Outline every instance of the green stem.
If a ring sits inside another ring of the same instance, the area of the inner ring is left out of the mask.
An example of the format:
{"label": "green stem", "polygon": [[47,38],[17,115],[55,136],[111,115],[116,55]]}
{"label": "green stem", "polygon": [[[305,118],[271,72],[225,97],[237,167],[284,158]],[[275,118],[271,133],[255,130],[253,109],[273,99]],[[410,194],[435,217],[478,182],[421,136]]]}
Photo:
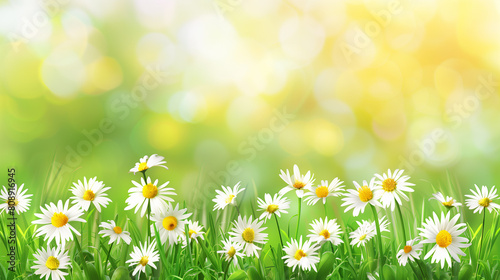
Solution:
{"label": "green stem", "polygon": [[282,249],[283,247],[284,249],[284,245],[282,240],[280,228],[279,223],[277,217],[277,215],[275,214],[272,215],[274,216],[277,226],[277,228],[280,239]]}
{"label": "green stem", "polygon": [[299,196],[298,201],[298,218],[296,230],[295,238],[298,239],[298,234],[300,225],[301,211],[301,199]]}
{"label": "green stem", "polygon": [[223,279],[225,280],[227,277],[227,273],[230,265],[234,257],[234,256],[229,259],[231,260],[229,260],[224,273],[224,277]]}
{"label": "green stem", "polygon": [[110,254],[111,251],[114,244],[113,242],[110,246],[109,250],[108,251],[105,264],[104,268],[103,273],[106,274],[107,265],[109,260]]}
{"label": "green stem", "polygon": [[395,202],[397,207],[400,219],[402,231],[403,233],[403,245],[406,245],[406,234],[405,230],[404,221],[400,207],[400,205],[396,202]]}
{"label": "green stem", "polygon": [[147,234],[148,240],[149,242],[151,237],[150,222],[151,207],[151,203],[149,198],[148,200],[147,213]]}
{"label": "green stem", "polygon": [[486,209],[482,209],[484,210],[483,217],[483,219],[482,224],[480,244],[478,258],[476,268],[476,279],[478,278],[479,266],[479,261],[481,257],[482,245],[483,244],[484,232],[485,223]]}
{"label": "green stem", "polygon": [[325,218],[327,217],[327,206],[325,202],[324,204]]}
{"label": "green stem", "polygon": [[191,242],[191,238],[189,232],[189,227],[187,223],[185,225],[185,226],[186,246],[188,251],[188,254],[189,262],[192,266],[192,259],[191,246],[190,248]]}
{"label": "green stem", "polygon": [[378,218],[378,214],[375,207],[374,206],[370,204],[373,214],[375,220],[377,235],[377,239],[379,250],[378,255],[379,275],[381,280],[385,279],[384,278],[383,276],[382,261],[383,250],[382,247],[382,238],[380,230],[379,220]]}

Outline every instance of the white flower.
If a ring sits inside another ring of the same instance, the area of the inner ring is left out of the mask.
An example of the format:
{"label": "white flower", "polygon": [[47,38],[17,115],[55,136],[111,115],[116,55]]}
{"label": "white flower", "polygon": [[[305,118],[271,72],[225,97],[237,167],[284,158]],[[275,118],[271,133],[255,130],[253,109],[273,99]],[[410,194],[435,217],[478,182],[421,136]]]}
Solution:
{"label": "white flower", "polygon": [[223,246],[223,250],[220,250],[216,252],[220,254],[221,254],[225,257],[226,261],[230,261],[232,259],[233,262],[236,266],[237,262],[237,258],[243,258],[244,256],[242,252],[243,251],[243,247],[240,243],[234,242],[231,237],[226,240],[222,240]]}
{"label": "white flower", "polygon": [[156,166],[160,166],[166,169],[169,169],[164,165],[167,161],[164,161],[164,157],[154,154],[149,157],[147,155],[142,158],[141,158],[139,162],[135,164],[135,167],[131,168],[129,172],[134,172],[134,174],[137,172],[141,172],[145,171],[150,168]]}
{"label": "white flower", "polygon": [[119,244],[122,239],[126,244],[130,244],[131,240],[130,233],[126,231],[124,231],[121,227],[117,226],[115,222],[113,220],[109,220],[108,219],[109,223],[103,222],[100,225],[100,227],[105,228],[98,233],[103,235],[103,237],[109,236],[110,237],[109,244],[114,243],[112,242],[118,241],[115,243]]}
{"label": "white flower", "polygon": [[[388,228],[389,222],[385,216],[384,216],[380,218],[379,219],[380,231],[381,233],[385,231],[388,232],[389,232]],[[375,229],[376,227],[376,226],[375,222],[372,222],[372,225]]]}
{"label": "white flower", "polygon": [[376,235],[376,228],[374,223],[371,223],[367,221],[363,220],[362,222],[356,221],[357,225],[358,223],[358,228],[354,231],[349,233],[349,237],[353,240],[349,243],[352,245],[357,245],[358,248],[361,245],[365,246],[368,241]]}
{"label": "white flower", "polygon": [[432,263],[441,262],[441,268],[443,268],[446,260],[450,268],[452,265],[450,256],[458,262],[460,262],[458,255],[465,256],[465,253],[459,248],[465,248],[471,245],[467,243],[468,239],[460,236],[467,228],[465,223],[456,224],[461,214],[455,215],[450,221],[450,212],[448,212],[446,216],[441,212],[441,221],[435,213],[433,213],[434,220],[430,217],[426,219],[425,223],[423,223],[423,228],[419,228],[422,239],[421,243],[430,243],[435,245],[426,255],[424,259],[429,258],[432,254]]}
{"label": "white flower", "polygon": [[136,266],[133,272],[133,277],[139,272],[139,277],[141,272],[145,273],[147,264],[155,269],[158,269],[154,263],[159,261],[159,255],[156,249],[156,242],[154,241],[149,244],[146,241],[143,245],[139,244],[140,248],[136,246],[133,247],[133,251],[130,255],[131,259],[126,261],[126,263],[130,263],[130,266]]}
{"label": "white flower", "polygon": [[216,203],[213,210],[224,209],[227,205],[231,204],[232,205],[237,205],[236,196],[237,198],[238,192],[239,193],[245,190],[245,188],[239,189],[240,185],[239,181],[234,187],[232,190],[229,186],[227,187],[222,186],[223,191],[217,190],[215,191],[218,193],[215,198],[216,199],[211,200]]}
{"label": "white flower", "polygon": [[[194,242],[192,241],[198,242],[198,237],[200,237],[203,241],[204,239],[203,234],[205,233],[203,230],[203,226],[196,221],[187,220],[188,228],[188,233],[190,237],[190,242]],[[185,230],[186,229],[182,228],[183,232],[180,236],[182,240],[183,246],[187,246]]]}
{"label": "white flower", "polygon": [[265,200],[258,198],[258,206],[261,211],[264,211],[258,219],[270,219],[274,213],[279,217],[281,217],[281,213],[289,213],[285,210],[290,208],[290,203],[287,198],[281,195],[277,194],[274,195],[274,199],[270,194],[265,193]]}
{"label": "white flower", "polygon": [[35,274],[40,275],[40,279],[44,278],[49,280],[49,276],[53,280],[65,279],[65,275],[69,274],[60,270],[64,269],[68,269],[71,265],[69,256],[67,251],[60,247],[55,248],[51,248],[49,244],[47,251],[43,248],[37,250],[37,252],[33,256],[37,259],[33,262],[36,264],[30,268],[36,269]]}
{"label": "white flower", "polygon": [[240,216],[239,215],[237,221],[234,221],[234,226],[229,234],[232,236],[234,241],[239,243],[243,245],[246,256],[250,256],[254,255],[258,258],[258,250],[262,249],[255,244],[266,244],[268,234],[261,232],[268,228],[264,227],[261,227],[264,221],[259,221],[258,219],[252,220],[252,215],[247,219]]}
{"label": "white flower", "polygon": [[416,241],[417,243],[419,239],[417,236],[417,238],[410,240],[407,241],[406,244],[403,249],[402,249],[398,252],[396,256],[400,265],[405,267],[409,260],[413,261],[416,259],[418,259],[423,247],[423,244],[419,243],[415,244]]}
{"label": "white flower", "polygon": [[45,205],[46,209],[40,207],[42,214],[36,213],[34,214],[40,219],[31,222],[35,224],[40,224],[44,225],[36,230],[37,236],[45,235],[44,239],[48,244],[55,238],[56,244],[60,244],[64,247],[66,241],[73,239],[72,231],[77,235],[81,234],[72,226],[68,223],[76,221],[81,222],[87,222],[79,217],[83,215],[83,212],[79,206],[75,205],[69,208],[69,200],[67,200],[63,206],[63,201],[59,200],[57,206],[51,202],[50,205]]}
{"label": "white flower", "polygon": [[175,201],[169,196],[176,195],[173,188],[169,188],[165,187],[170,183],[167,182],[158,187],[158,180],[151,184],[151,178],[147,177],[147,182],[141,177],[141,185],[137,182],[133,181],[131,182],[136,186],[128,189],[129,197],[125,200],[128,205],[125,209],[126,211],[135,207],[135,214],[142,206],[141,215],[142,218],[146,212],[148,207],[149,202],[151,206],[151,212],[153,213],[165,208],[167,205],[167,201]]}
{"label": "white flower", "polygon": [[341,191],[343,191],[344,186],[342,185],[343,181],[340,181],[337,177],[330,183],[326,180],[322,180],[321,185],[315,186],[317,187],[312,186],[309,188],[310,192],[305,193],[306,198],[305,200],[308,205],[312,205],[316,204],[320,200],[322,200],[323,204],[326,204],[326,198],[333,196],[339,196],[343,194]]}
{"label": "white flower", "polygon": [[5,203],[0,204],[0,214],[5,210],[7,213],[9,210],[9,202],[13,206],[17,214],[19,214],[28,211],[31,202],[31,198],[32,194],[26,194],[27,188],[23,190],[24,184],[21,184],[18,190],[18,186],[19,185],[15,184],[14,189],[14,196],[13,194],[14,200],[9,201],[9,190],[4,186],[1,192],[0,197],[1,201],[5,201]]}
{"label": "white flower", "polygon": [[288,267],[292,267],[293,272],[298,265],[301,270],[309,271],[312,267],[317,272],[316,265],[320,260],[318,256],[318,251],[320,247],[316,245],[314,245],[308,240],[303,243],[302,240],[302,235],[297,243],[297,240],[292,238],[290,243],[289,241],[283,249],[286,255],[282,257],[285,261]]}
{"label": "white flower", "polygon": [[403,205],[401,201],[400,196],[404,198],[407,202],[409,199],[404,192],[413,192],[414,190],[408,186],[414,186],[414,184],[406,181],[410,179],[408,175],[402,176],[404,170],[396,169],[393,174],[389,168],[387,175],[385,172],[383,175],[375,174],[375,175],[380,181],[375,182],[381,187],[382,194],[380,199],[382,204],[385,208],[391,207],[391,211],[394,211],[396,201],[399,205]]}
{"label": "white flower", "polygon": [[90,178],[88,182],[84,176],[84,180],[83,184],[79,179],[77,183],[73,183],[74,187],[70,189],[74,196],[70,198],[73,199],[72,204],[75,204],[82,208],[83,211],[88,211],[89,208],[92,202],[96,208],[98,212],[101,212],[101,205],[105,208],[110,201],[111,201],[104,192],[110,189],[109,187],[104,187],[103,181],[97,181],[97,177]]}
{"label": "white flower", "polygon": [[301,199],[304,195],[304,189],[309,189],[314,182],[313,174],[312,176],[309,170],[305,175],[301,175],[298,166],[294,165],[294,170],[293,178],[290,174],[288,170],[286,170],[286,174],[283,170],[280,170],[281,173],[280,176],[287,184],[287,186],[281,189],[279,192],[280,195],[283,195],[292,190],[296,190],[296,195]]}
{"label": "white flower", "polygon": [[[190,217],[193,213],[186,213],[187,209],[179,209],[179,204],[176,204],[175,209],[169,202],[164,210],[163,208],[156,212],[152,215],[151,220],[155,222],[157,228],[160,235],[161,243],[164,244],[168,240],[170,245],[177,244],[178,240],[178,237],[184,234],[186,219]],[[151,231],[154,236],[154,228],[151,224]]]}
{"label": "white flower", "polygon": [[329,220],[326,216],[324,220],[321,219],[312,221],[311,225],[313,230],[308,230],[313,234],[310,234],[306,237],[309,237],[311,241],[320,243],[321,244],[328,241],[334,245],[338,245],[343,242],[340,236],[342,232],[339,225],[336,223],[336,219]]}
{"label": "white flower", "polygon": [[347,206],[345,213],[353,208],[353,216],[358,216],[360,212],[363,213],[366,206],[369,204],[376,206],[383,207],[378,201],[380,197],[381,192],[377,190],[374,184],[375,182],[375,178],[372,178],[368,184],[365,179],[361,187],[357,182],[352,181],[356,188],[355,190],[350,189],[349,188],[345,194],[346,197],[341,200],[346,201],[340,206]]}
{"label": "white flower", "polygon": [[476,184],[475,187],[477,192],[471,189],[472,195],[464,195],[471,199],[466,199],[466,204],[470,210],[474,210],[474,213],[478,212],[482,214],[483,209],[488,209],[490,213],[494,210],[499,209],[500,206],[492,201],[498,197],[496,188],[493,186],[490,191],[486,186],[482,186],[481,191]]}
{"label": "white flower", "polygon": [[429,200],[434,199],[439,201],[444,206],[449,209],[455,207],[463,206],[462,205],[462,204],[458,202],[456,202],[453,198],[448,196],[445,198],[443,194],[440,192],[439,192],[435,194],[431,194],[434,196],[429,199]]}

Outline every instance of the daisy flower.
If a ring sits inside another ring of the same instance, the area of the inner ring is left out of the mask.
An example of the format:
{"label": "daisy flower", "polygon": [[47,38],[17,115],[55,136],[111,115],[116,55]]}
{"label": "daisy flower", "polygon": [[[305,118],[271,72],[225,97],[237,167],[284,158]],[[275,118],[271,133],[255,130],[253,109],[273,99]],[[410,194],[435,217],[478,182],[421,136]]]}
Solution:
{"label": "daisy flower", "polygon": [[246,256],[250,256],[254,255],[258,258],[258,250],[262,249],[256,245],[256,243],[265,244],[268,234],[261,232],[268,228],[264,227],[261,227],[264,221],[260,221],[257,219],[253,220],[251,215],[248,219],[238,216],[238,220],[234,222],[234,226],[229,234],[232,236],[234,241],[239,243],[243,245]]}
{"label": "daisy flower", "polygon": [[407,262],[409,261],[413,261],[416,259],[418,259],[423,247],[423,244],[415,244],[419,239],[417,236],[417,238],[410,240],[407,241],[406,244],[403,249],[402,249],[398,252],[396,256],[398,260],[398,263],[402,266],[406,266]]}
{"label": "daisy flower", "polygon": [[270,219],[274,213],[279,217],[281,217],[281,213],[289,213],[285,210],[290,208],[290,202],[287,198],[282,196],[283,195],[275,194],[273,198],[271,195],[266,193],[264,200],[258,198],[258,206],[261,211],[264,211],[258,219]]}
{"label": "daisy flower", "polygon": [[[160,235],[161,243],[164,244],[168,240],[170,245],[177,244],[179,236],[183,235],[185,230],[186,219],[190,217],[193,213],[186,213],[187,209],[179,209],[179,204],[176,204],[175,209],[170,202],[168,203],[166,208],[163,208],[156,212],[150,219],[155,222]],[[155,234],[153,225],[151,229],[153,235]]]}
{"label": "daisy flower", "polygon": [[443,268],[446,260],[450,268],[452,265],[450,256],[458,262],[460,262],[458,255],[465,256],[465,253],[461,251],[461,248],[467,248],[472,244],[468,244],[469,239],[460,236],[467,228],[465,223],[456,224],[461,214],[455,215],[450,221],[450,212],[448,212],[446,216],[441,212],[441,219],[439,219],[435,212],[433,215],[434,220],[429,216],[423,224],[423,228],[419,228],[422,239],[421,243],[429,243],[434,244],[433,248],[427,253],[424,259],[429,258],[432,254],[432,263],[441,262],[441,268]]}
{"label": "daisy flower", "polygon": [[448,196],[445,198],[443,194],[440,192],[439,192],[435,194],[431,194],[434,196],[429,199],[429,200],[434,199],[440,202],[441,202],[442,205],[449,209],[455,207],[463,206],[462,205],[462,204],[458,202],[456,202],[453,198]]}
{"label": "daisy flower", "polygon": [[488,209],[490,213],[494,210],[499,209],[500,206],[492,201],[498,197],[496,189],[494,185],[489,192],[488,188],[483,185],[481,191],[477,185],[475,185],[477,193],[473,189],[469,190],[474,194],[472,195],[464,195],[470,199],[466,199],[466,204],[470,210],[474,210],[474,214],[479,211],[480,215],[483,209]]}
{"label": "daisy flower", "polygon": [[222,186],[223,191],[217,190],[215,191],[218,193],[215,198],[216,199],[211,200],[216,203],[213,209],[214,211],[220,209],[224,209],[227,205],[231,204],[236,206],[237,205],[236,198],[238,194],[239,193],[245,190],[245,188],[239,189],[240,187],[240,182],[238,182],[234,187],[232,190],[229,186],[227,187]]}
{"label": "daisy flower", "polygon": [[122,239],[126,244],[130,244],[131,240],[130,233],[126,231],[123,231],[122,227],[117,226],[115,222],[112,220],[108,220],[109,223],[103,222],[100,225],[100,227],[105,228],[98,233],[100,234],[104,237],[110,236],[109,244],[113,243],[113,242],[117,241],[116,244],[119,244]]}
{"label": "daisy flower", "polygon": [[365,246],[368,241],[373,238],[376,234],[376,228],[374,223],[371,223],[367,221],[363,220],[362,222],[356,221],[357,225],[358,223],[358,228],[354,231],[349,233],[349,238],[353,240],[350,243],[352,246],[357,245],[358,248],[361,245]]}
{"label": "daisy flower", "polygon": [[[188,228],[188,233],[190,237],[190,242],[194,242],[192,241],[198,242],[198,237],[200,237],[203,241],[204,239],[203,234],[205,233],[203,230],[203,226],[201,225],[196,221],[187,220]],[[185,230],[186,229],[182,228],[183,231],[181,235],[179,235],[182,240],[183,246],[187,246]]]}
{"label": "daisy flower", "polygon": [[129,267],[130,266],[136,266],[133,272],[133,277],[139,272],[139,277],[141,272],[146,273],[146,265],[148,265],[155,269],[157,268],[154,263],[159,261],[159,255],[156,249],[156,242],[154,241],[149,244],[146,242],[142,245],[139,243],[140,247],[134,246],[133,251],[130,255],[131,259],[126,261],[126,263],[130,263]]}
{"label": "daisy flower", "polygon": [[312,267],[314,271],[317,271],[316,266],[320,259],[318,256],[318,251],[320,247],[316,245],[314,245],[308,240],[303,243],[302,240],[302,235],[297,243],[297,240],[292,238],[291,242],[287,242],[287,244],[283,249],[286,255],[281,258],[285,259],[285,263],[288,267],[292,267],[293,272],[298,265],[299,269],[309,271]]}
{"label": "daisy flower", "polygon": [[30,208],[31,198],[32,194],[25,194],[29,190],[25,189],[23,191],[24,184],[21,184],[18,190],[18,186],[19,185],[15,184],[14,188],[15,195],[13,195],[14,199],[9,201],[9,191],[4,185],[0,195],[1,201],[5,201],[5,203],[0,204],[0,214],[5,210],[7,213],[9,210],[9,202],[14,208],[17,214],[25,212]]}
{"label": "daisy flower", "polygon": [[155,166],[160,166],[166,169],[169,169],[164,165],[167,161],[164,161],[164,157],[154,154],[149,157],[147,155],[142,158],[141,157],[139,162],[135,164],[135,167],[131,168],[129,172],[134,172],[134,174],[137,172],[144,172],[148,169]]}
{"label": "daisy flower", "polygon": [[317,187],[312,186],[309,188],[310,192],[308,192],[303,196],[307,196],[305,200],[308,205],[312,205],[316,204],[320,200],[322,200],[323,204],[326,204],[326,198],[333,196],[338,196],[342,195],[342,193],[344,186],[342,185],[343,181],[341,181],[337,178],[331,181],[329,184],[327,180],[322,180],[321,185],[315,186]]}
{"label": "daisy flower", "polygon": [[35,258],[35,265],[30,268],[36,269],[35,274],[40,275],[40,279],[44,278],[49,280],[49,276],[53,280],[65,279],[65,275],[69,274],[60,270],[64,269],[68,269],[71,265],[69,256],[67,251],[60,247],[55,248],[51,248],[49,244],[47,251],[43,248],[37,250],[37,252],[33,255]]}
{"label": "daisy flower", "polygon": [[312,234],[310,234],[306,237],[309,237],[311,241],[320,243],[321,244],[328,241],[334,245],[338,245],[343,242],[340,236],[343,232],[340,230],[340,226],[336,223],[336,219],[328,220],[327,216],[324,220],[320,219],[312,221],[311,225],[313,229],[309,230]]}
{"label": "daisy flower", "polygon": [[299,198],[302,198],[304,195],[304,189],[308,189],[313,185],[314,179],[309,170],[305,175],[301,175],[300,171],[297,165],[294,165],[293,174],[293,178],[290,174],[288,170],[286,170],[286,173],[282,170],[279,171],[281,172],[280,176],[287,184],[287,186],[281,189],[279,193],[281,196],[292,190],[296,190],[296,193]]}
{"label": "daisy flower", "polygon": [[233,241],[231,237],[226,240],[222,240],[223,246],[223,250],[216,251],[218,252],[216,253],[222,254],[225,258],[226,262],[232,260],[235,265],[237,264],[237,258],[243,258],[244,256],[242,252],[243,251],[243,247],[242,245],[238,243]]}
{"label": "daisy flower", "polygon": [[[385,216],[383,216],[383,217],[379,219],[380,231],[381,233],[385,231],[388,232],[389,232],[388,228],[389,224],[389,222]],[[375,229],[376,227],[376,226],[375,222],[372,222],[372,225]]]}
{"label": "daisy flower", "polygon": [[74,186],[71,190],[74,196],[70,198],[73,199],[72,204],[75,204],[82,208],[83,211],[87,211],[92,203],[96,208],[98,212],[101,212],[101,205],[105,208],[110,201],[111,201],[104,192],[110,189],[110,187],[104,187],[103,181],[97,181],[97,177],[91,178],[87,181],[85,177],[83,183],[79,179],[77,183],[73,183]]}
{"label": "daisy flower", "polygon": [[124,210],[129,210],[135,207],[135,214],[142,205],[141,216],[142,218],[146,212],[148,207],[148,202],[151,206],[151,212],[153,213],[165,208],[167,205],[167,201],[173,202],[174,200],[168,196],[176,195],[173,188],[167,188],[168,182],[165,183],[158,187],[158,180],[155,180],[153,184],[150,177],[148,177],[146,182],[141,176],[141,185],[137,182],[133,181],[131,182],[136,186],[129,189],[129,197],[125,200],[128,205]]}
{"label": "daisy flower", "polygon": [[37,229],[37,236],[45,235],[44,239],[48,244],[55,238],[56,244],[60,244],[64,247],[66,241],[73,239],[72,231],[77,235],[81,235],[74,227],[69,224],[69,222],[87,222],[79,217],[83,215],[83,212],[79,206],[75,205],[69,208],[69,199],[64,204],[60,199],[56,205],[51,202],[50,205],[45,205],[45,210],[41,205],[40,208],[43,214],[35,213],[35,215],[40,219],[31,222],[35,224],[40,224],[44,225]]}
{"label": "daisy flower", "polygon": [[380,197],[381,192],[376,189],[375,182],[375,178],[372,178],[368,184],[366,180],[364,180],[362,186],[357,183],[358,182],[352,181],[356,188],[356,190],[348,189],[345,195],[346,197],[342,199],[345,202],[340,206],[347,206],[344,212],[348,212],[349,210],[353,209],[353,216],[358,216],[360,212],[363,213],[366,206],[369,204],[376,206],[383,207],[378,201]]}
{"label": "daisy flower", "polygon": [[410,178],[410,177],[406,175],[402,176],[403,170],[396,169],[392,174],[389,168],[387,175],[385,172],[383,175],[375,174],[375,176],[380,180],[375,183],[381,187],[382,194],[380,199],[382,204],[385,208],[391,207],[391,211],[394,211],[396,201],[399,205],[403,205],[401,201],[400,196],[404,198],[407,202],[409,199],[404,192],[411,192],[415,191],[409,187],[415,184],[407,182]]}

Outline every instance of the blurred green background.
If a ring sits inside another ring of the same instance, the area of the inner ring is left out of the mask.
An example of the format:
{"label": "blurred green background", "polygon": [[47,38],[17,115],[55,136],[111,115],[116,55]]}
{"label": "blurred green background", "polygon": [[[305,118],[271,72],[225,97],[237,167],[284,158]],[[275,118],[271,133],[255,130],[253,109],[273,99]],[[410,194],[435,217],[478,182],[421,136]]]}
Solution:
{"label": "blurred green background", "polygon": [[[373,174],[403,167],[416,183],[414,198],[418,204],[431,196],[432,186],[447,185],[447,173],[453,179],[452,191],[463,194],[475,184],[491,186],[498,182],[500,130],[499,126],[500,6],[498,1],[392,1],[210,0],[62,1],[0,1],[0,111],[1,181],[7,181],[7,168],[16,167],[18,182],[24,183],[35,196],[30,215],[43,203],[68,198],[71,181],[96,176],[111,188],[112,209],[123,209],[131,180],[140,178],[127,172],[142,156],[156,153],[165,157],[170,170],[152,169],[148,174],[170,184],[194,212],[204,204],[211,208],[215,188],[240,182],[248,188],[243,205],[255,204],[255,185],[260,197],[266,192],[275,193],[285,185],[278,175],[280,169],[291,169],[295,163],[304,171],[311,169],[318,181],[340,177],[350,188],[353,180],[369,180]],[[304,211],[321,211],[318,205]],[[110,219],[114,211],[102,214]]]}

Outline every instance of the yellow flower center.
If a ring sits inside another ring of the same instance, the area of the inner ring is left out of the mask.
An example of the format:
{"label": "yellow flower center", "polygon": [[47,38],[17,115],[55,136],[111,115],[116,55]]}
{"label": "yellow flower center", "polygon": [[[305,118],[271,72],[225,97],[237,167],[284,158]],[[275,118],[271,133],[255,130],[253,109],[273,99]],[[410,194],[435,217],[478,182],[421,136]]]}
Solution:
{"label": "yellow flower center", "polygon": [[54,213],[52,219],[51,217],[51,221],[52,225],[58,228],[63,226],[67,224],[68,222],[68,217],[64,214],[61,212],[57,213]]}
{"label": "yellow flower center", "polygon": [[273,213],[278,210],[279,207],[277,206],[279,205],[271,204],[267,207],[266,211],[272,214]]}
{"label": "yellow flower center", "polygon": [[365,234],[359,237],[360,242],[361,241],[365,239],[367,235],[368,234]]}
{"label": "yellow flower center", "polygon": [[236,251],[234,247],[232,245],[231,247],[227,253],[230,258],[231,258],[235,255]]}
{"label": "yellow flower center", "polygon": [[479,201],[478,203],[480,203],[478,204],[486,208],[487,207],[488,207],[491,202],[491,200],[490,199],[486,197],[487,198],[484,198],[480,200]]}
{"label": "yellow flower center", "polygon": [[122,232],[122,228],[118,226],[115,226],[113,229],[113,231],[117,234],[121,234]]}
{"label": "yellow flower center", "polygon": [[226,199],[225,202],[229,204],[229,203],[233,202],[232,201],[235,196],[236,195],[231,195],[233,194],[229,195]]}
{"label": "yellow flower center", "polygon": [[293,183],[293,187],[299,190],[305,187],[305,184],[303,182],[299,181],[296,180],[294,184]]}
{"label": "yellow flower center", "polygon": [[165,229],[170,231],[174,230],[177,226],[178,221],[177,220],[174,216],[169,216],[164,218],[162,224]]}
{"label": "yellow flower center", "polygon": [[242,239],[243,238],[245,242],[249,243],[253,243],[255,237],[255,233],[253,229],[251,228],[247,228],[243,231],[242,235]]}
{"label": "yellow flower center", "polygon": [[452,238],[450,233],[449,232],[445,230],[441,230],[437,235],[436,238],[436,242],[440,247],[445,248],[449,246],[452,242]]}
{"label": "yellow flower center", "polygon": [[358,189],[359,197],[362,202],[366,202],[370,201],[373,197],[373,194],[371,190],[368,186],[362,186],[362,187]]}
{"label": "yellow flower center", "polygon": [[[14,202],[14,206],[17,206],[19,203],[20,202],[16,199],[12,202]],[[11,204],[13,203],[9,204],[9,200],[8,200],[5,202],[9,205],[13,205]]]}
{"label": "yellow flower center", "polygon": [[143,171],[148,169],[147,163],[145,162],[143,162],[139,164],[138,171]]}
{"label": "yellow flower center", "polygon": [[330,238],[330,234],[328,230],[325,229],[323,230],[318,234],[324,237],[326,239]]}
{"label": "yellow flower center", "polygon": [[91,190],[86,190],[83,196],[83,199],[89,201],[93,201],[95,199],[95,195],[93,191]]}
{"label": "yellow flower center", "polygon": [[141,257],[141,258],[139,262],[142,266],[146,266],[148,262],[149,258],[148,260],[148,256],[145,256]]}
{"label": "yellow flower center", "polygon": [[303,257],[307,256],[305,252],[303,250],[299,249],[298,249],[295,254],[294,257],[296,260],[300,260]]}
{"label": "yellow flower center", "polygon": [[154,185],[150,183],[145,185],[144,184],[142,192],[144,197],[150,199],[155,198],[158,193],[158,188]]}
{"label": "yellow flower center", "polygon": [[446,207],[452,207],[452,205],[454,202],[454,201],[452,198],[451,200],[446,202],[442,202],[442,205]]}
{"label": "yellow flower center", "polygon": [[52,256],[49,256],[46,262],[45,266],[51,270],[57,270],[60,264],[59,260],[56,258]]}
{"label": "yellow flower center", "polygon": [[317,197],[323,198],[328,196],[329,192],[328,187],[324,186],[318,186],[320,187],[316,188],[316,193]]}
{"label": "yellow flower center", "polygon": [[197,234],[197,232],[195,231],[190,229],[188,233],[190,238],[192,235],[193,234]]}
{"label": "yellow flower center", "polygon": [[382,183],[382,188],[387,192],[393,192],[396,188],[397,184],[395,180],[391,178],[386,178]]}
{"label": "yellow flower center", "polygon": [[406,245],[404,248],[404,252],[407,254],[412,251],[412,246]]}

